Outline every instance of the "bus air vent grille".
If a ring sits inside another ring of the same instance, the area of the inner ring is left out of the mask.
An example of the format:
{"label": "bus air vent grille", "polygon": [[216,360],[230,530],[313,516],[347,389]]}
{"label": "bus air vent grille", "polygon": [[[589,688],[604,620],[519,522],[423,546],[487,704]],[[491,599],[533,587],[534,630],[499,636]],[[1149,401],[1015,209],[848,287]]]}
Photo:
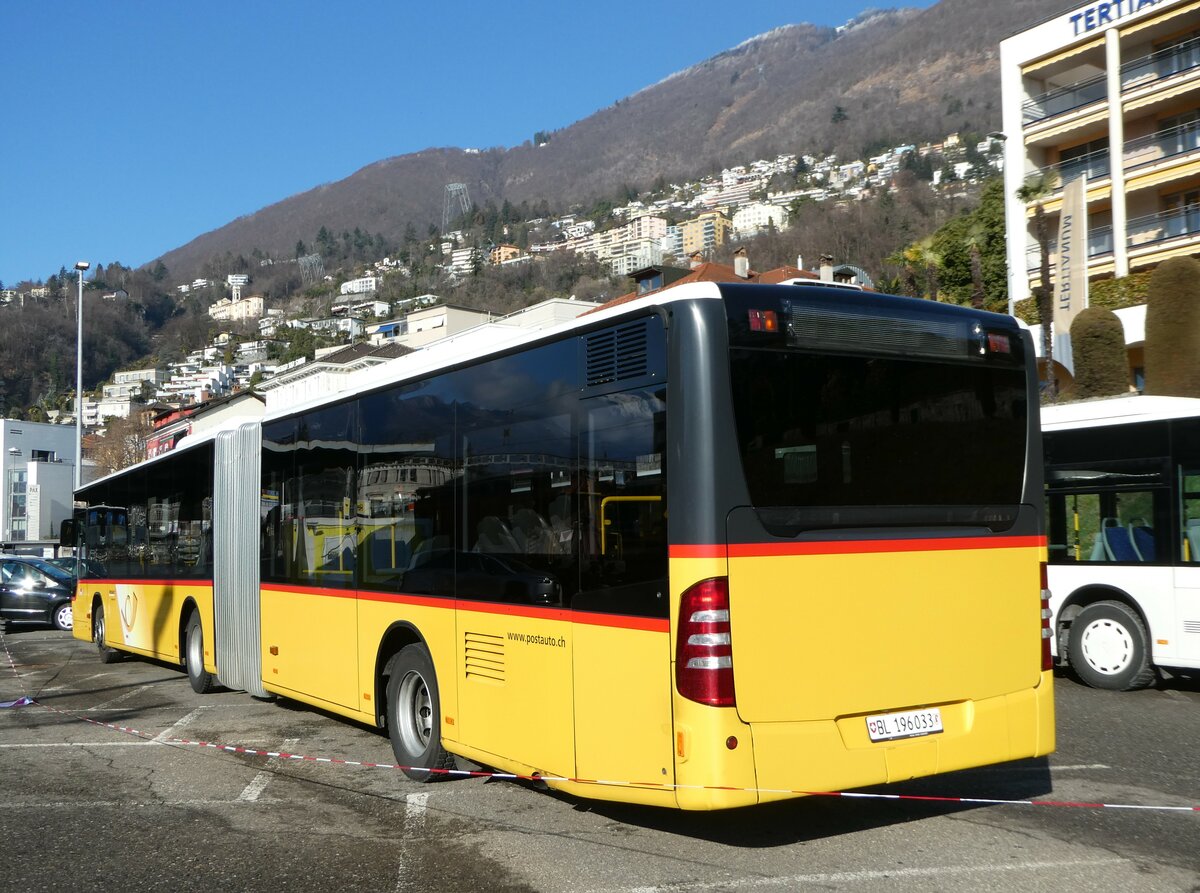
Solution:
{"label": "bus air vent grille", "polygon": [[501,636],[467,631],[464,635],[465,658],[464,663],[466,677],[484,678],[499,682],[505,682],[505,660],[504,641]]}
{"label": "bus air vent grille", "polygon": [[1200,634],[1200,621],[1184,621],[1184,631],[1187,633]]}
{"label": "bus air vent grille", "polygon": [[586,338],[586,385],[591,387],[643,376],[648,373],[648,321],[643,319],[592,334]]}

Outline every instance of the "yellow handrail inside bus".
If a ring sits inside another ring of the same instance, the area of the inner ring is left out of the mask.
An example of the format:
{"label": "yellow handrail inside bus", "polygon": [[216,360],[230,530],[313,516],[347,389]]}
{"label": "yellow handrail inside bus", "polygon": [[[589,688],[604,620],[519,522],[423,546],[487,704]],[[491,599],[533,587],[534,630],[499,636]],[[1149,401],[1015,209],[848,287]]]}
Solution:
{"label": "yellow handrail inside bus", "polygon": [[606,516],[606,509],[609,503],[632,502],[661,502],[662,496],[612,496],[602,498],[600,505],[600,513],[601,523],[600,527],[601,543],[601,555],[607,555],[606,540],[606,529],[610,523]]}

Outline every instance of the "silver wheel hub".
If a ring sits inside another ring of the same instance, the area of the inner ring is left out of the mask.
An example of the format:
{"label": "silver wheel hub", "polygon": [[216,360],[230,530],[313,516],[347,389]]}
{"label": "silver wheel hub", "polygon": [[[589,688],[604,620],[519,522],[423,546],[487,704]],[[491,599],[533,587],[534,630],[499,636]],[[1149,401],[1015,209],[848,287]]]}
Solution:
{"label": "silver wheel hub", "polygon": [[433,721],[432,701],[429,690],[423,677],[415,671],[409,671],[404,677],[399,687],[397,699],[397,724],[400,737],[406,751],[414,755],[420,754],[427,749],[432,735]]}
{"label": "silver wheel hub", "polygon": [[1123,624],[1109,619],[1100,619],[1087,624],[1080,638],[1080,645],[1083,657],[1088,665],[1097,672],[1106,675],[1116,675],[1127,669],[1133,661],[1135,645],[1133,638]]}
{"label": "silver wheel hub", "polygon": [[68,604],[59,608],[56,613],[57,621],[57,625],[63,629],[71,629],[73,626],[73,615],[71,606]]}

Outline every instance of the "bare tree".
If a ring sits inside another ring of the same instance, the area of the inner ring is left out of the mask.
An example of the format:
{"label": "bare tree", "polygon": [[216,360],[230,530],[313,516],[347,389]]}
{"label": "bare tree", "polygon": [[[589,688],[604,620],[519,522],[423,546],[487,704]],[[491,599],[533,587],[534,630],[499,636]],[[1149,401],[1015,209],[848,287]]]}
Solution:
{"label": "bare tree", "polygon": [[139,413],[126,418],[110,418],[105,427],[105,432],[103,436],[95,438],[88,453],[95,466],[97,476],[107,475],[136,463],[146,458],[146,443],[152,429]]}

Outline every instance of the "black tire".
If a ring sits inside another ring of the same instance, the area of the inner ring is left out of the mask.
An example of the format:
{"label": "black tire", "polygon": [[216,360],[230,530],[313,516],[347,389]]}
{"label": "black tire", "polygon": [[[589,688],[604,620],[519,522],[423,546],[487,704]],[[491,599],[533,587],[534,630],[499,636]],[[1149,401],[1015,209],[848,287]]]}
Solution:
{"label": "black tire", "polygon": [[423,770],[446,770],[455,768],[454,758],[443,749],[440,737],[440,698],[432,660],[428,650],[423,644],[415,643],[404,647],[387,663],[386,712],[388,731],[396,761],[409,778],[419,782],[427,782],[447,778],[444,772]]}
{"label": "black tire", "polygon": [[51,621],[53,626],[57,629],[63,631],[70,631],[73,627],[73,610],[70,602],[68,601],[53,606],[51,610]]}
{"label": "black tire", "polygon": [[93,611],[92,630],[92,637],[97,649],[99,659],[101,663],[110,664],[120,660],[122,656],[118,650],[112,648],[105,643],[105,618],[102,604],[97,603]]}
{"label": "black tire", "polygon": [[1071,668],[1084,683],[1095,688],[1122,691],[1144,688],[1156,680],[1156,672],[1150,661],[1149,640],[1144,623],[1131,607],[1119,601],[1101,601],[1085,607],[1073,621],[1070,630],[1068,656]]}
{"label": "black tire", "polygon": [[189,617],[186,627],[184,641],[184,655],[183,662],[193,691],[200,695],[214,692],[218,686],[211,673],[207,672],[204,667],[203,627],[198,612],[193,611]]}

